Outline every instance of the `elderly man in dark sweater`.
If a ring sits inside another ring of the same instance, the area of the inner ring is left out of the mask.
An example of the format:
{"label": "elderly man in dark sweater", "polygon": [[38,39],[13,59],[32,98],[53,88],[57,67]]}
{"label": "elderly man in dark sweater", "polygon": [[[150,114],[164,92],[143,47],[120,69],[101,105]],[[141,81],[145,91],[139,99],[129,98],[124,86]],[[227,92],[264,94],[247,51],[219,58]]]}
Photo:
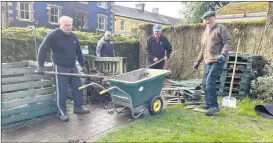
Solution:
{"label": "elderly man in dark sweater", "polygon": [[[170,58],[170,55],[172,51],[172,47],[170,43],[166,37],[162,35],[161,34],[161,26],[157,24],[155,26],[154,24],[153,30],[154,34],[148,37],[147,42],[146,52],[148,57],[148,64],[150,65],[164,58],[166,60]],[[163,61],[151,67],[151,68],[156,69],[164,69],[164,59]]]}
{"label": "elderly man in dark sweater", "polygon": [[97,45],[96,49],[96,53],[97,57],[115,57],[114,47],[113,42],[111,38],[111,33],[108,31],[106,31],[104,37],[100,39]]}
{"label": "elderly man in dark sweater", "polygon": [[[59,20],[60,28],[55,29],[48,34],[44,39],[39,48],[38,55],[38,63],[39,65],[38,72],[42,74],[44,73],[44,65],[46,58],[46,53],[50,48],[52,52],[53,68],[54,72],[73,73],[79,73],[75,64],[77,59],[84,72],[86,72],[84,65],[84,60],[82,52],[80,48],[79,41],[75,34],[71,32],[72,30],[72,25],[73,19],[67,16],[62,16]],[[68,83],[72,91],[72,94],[74,98],[74,113],[79,114],[86,114],[90,112],[83,107],[83,92],[77,89],[81,86],[81,82],[79,77],[68,76],[62,75],[55,75],[56,85],[56,92],[57,100],[56,98],[57,104],[58,114],[61,121],[68,121],[69,119],[67,115],[66,107],[67,87]]]}
{"label": "elderly man in dark sweater", "polygon": [[227,60],[228,54],[232,47],[232,43],[230,35],[227,28],[223,25],[215,23],[215,12],[211,11],[209,11],[204,14],[202,18],[205,24],[206,24],[206,28],[202,35],[201,40],[201,50],[198,57],[196,62],[194,63],[194,67],[196,70],[204,59],[205,65],[204,82],[205,104],[201,106],[202,108],[207,109],[206,115],[212,115],[215,113],[220,111],[220,109],[217,100],[217,88],[216,81],[221,73],[223,67],[226,60]]}

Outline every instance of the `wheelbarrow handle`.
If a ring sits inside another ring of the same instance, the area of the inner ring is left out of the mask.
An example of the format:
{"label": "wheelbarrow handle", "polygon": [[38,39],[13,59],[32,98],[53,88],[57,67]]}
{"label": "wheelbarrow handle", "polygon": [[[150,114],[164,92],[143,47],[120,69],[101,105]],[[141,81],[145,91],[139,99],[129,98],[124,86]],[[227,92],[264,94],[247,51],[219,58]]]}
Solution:
{"label": "wheelbarrow handle", "polygon": [[101,95],[106,93],[113,89],[117,88],[115,86],[101,91],[98,93]]}
{"label": "wheelbarrow handle", "polygon": [[99,84],[98,84],[94,82],[91,83],[86,85],[79,86],[81,87],[77,88],[80,90],[84,89],[89,86],[96,85],[101,88],[104,89],[106,89],[104,87]]}
{"label": "wheelbarrow handle", "polygon": [[100,91],[99,95],[100,94],[101,95],[105,93],[111,91],[109,90],[117,89],[123,93],[127,96],[130,97],[127,93],[118,87],[116,86],[112,86],[114,87],[111,87],[107,89]]}

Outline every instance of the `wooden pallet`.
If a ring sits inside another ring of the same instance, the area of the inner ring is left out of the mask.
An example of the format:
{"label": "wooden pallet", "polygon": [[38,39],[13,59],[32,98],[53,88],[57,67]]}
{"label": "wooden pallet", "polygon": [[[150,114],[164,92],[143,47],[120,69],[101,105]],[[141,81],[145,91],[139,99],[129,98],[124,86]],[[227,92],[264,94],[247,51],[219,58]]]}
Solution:
{"label": "wooden pallet", "polygon": [[20,126],[20,124],[25,124],[26,121],[36,119],[43,116],[52,114],[57,112],[56,104],[55,97],[56,99],[55,92],[54,81],[50,75],[40,75],[34,73],[35,67],[30,67],[28,62],[17,62],[15,63],[2,63],[2,74],[1,72],[2,80],[2,88],[1,92],[2,102],[2,112],[1,116],[2,120],[1,124],[3,129],[7,129],[11,128],[15,126]]}

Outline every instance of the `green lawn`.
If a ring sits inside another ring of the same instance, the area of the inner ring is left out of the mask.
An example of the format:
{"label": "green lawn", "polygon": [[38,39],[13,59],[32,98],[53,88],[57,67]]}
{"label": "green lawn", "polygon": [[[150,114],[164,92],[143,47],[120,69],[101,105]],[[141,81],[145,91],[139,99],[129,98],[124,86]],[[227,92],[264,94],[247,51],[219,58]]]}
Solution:
{"label": "green lawn", "polygon": [[167,142],[240,142],[273,142],[273,120],[260,117],[254,111],[255,102],[247,98],[236,102],[238,107],[234,109],[230,108],[221,108],[221,111],[215,116],[207,116],[202,113],[183,109],[183,105],[171,107],[165,110],[162,115],[153,116],[149,116],[145,118],[138,119],[130,124],[123,126],[117,130],[109,133],[97,140],[96,142]]}

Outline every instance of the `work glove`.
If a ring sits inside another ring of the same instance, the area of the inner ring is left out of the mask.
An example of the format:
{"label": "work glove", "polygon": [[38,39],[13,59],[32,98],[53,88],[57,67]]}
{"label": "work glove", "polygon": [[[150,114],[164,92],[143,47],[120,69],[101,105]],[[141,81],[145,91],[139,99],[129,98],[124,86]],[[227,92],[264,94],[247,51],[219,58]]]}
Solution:
{"label": "work glove", "polygon": [[198,68],[200,64],[201,63],[197,61],[197,62],[194,63],[193,68],[197,70],[198,70]]}
{"label": "work glove", "polygon": [[44,67],[37,67],[39,68],[35,71],[39,74],[44,75],[45,72]]}
{"label": "work glove", "polygon": [[84,67],[83,66],[81,72],[84,72],[82,73],[87,74],[87,69]]}
{"label": "work glove", "polygon": [[217,59],[217,61],[219,61],[221,63],[227,62],[225,61],[227,60],[225,55],[224,54],[220,54]]}

